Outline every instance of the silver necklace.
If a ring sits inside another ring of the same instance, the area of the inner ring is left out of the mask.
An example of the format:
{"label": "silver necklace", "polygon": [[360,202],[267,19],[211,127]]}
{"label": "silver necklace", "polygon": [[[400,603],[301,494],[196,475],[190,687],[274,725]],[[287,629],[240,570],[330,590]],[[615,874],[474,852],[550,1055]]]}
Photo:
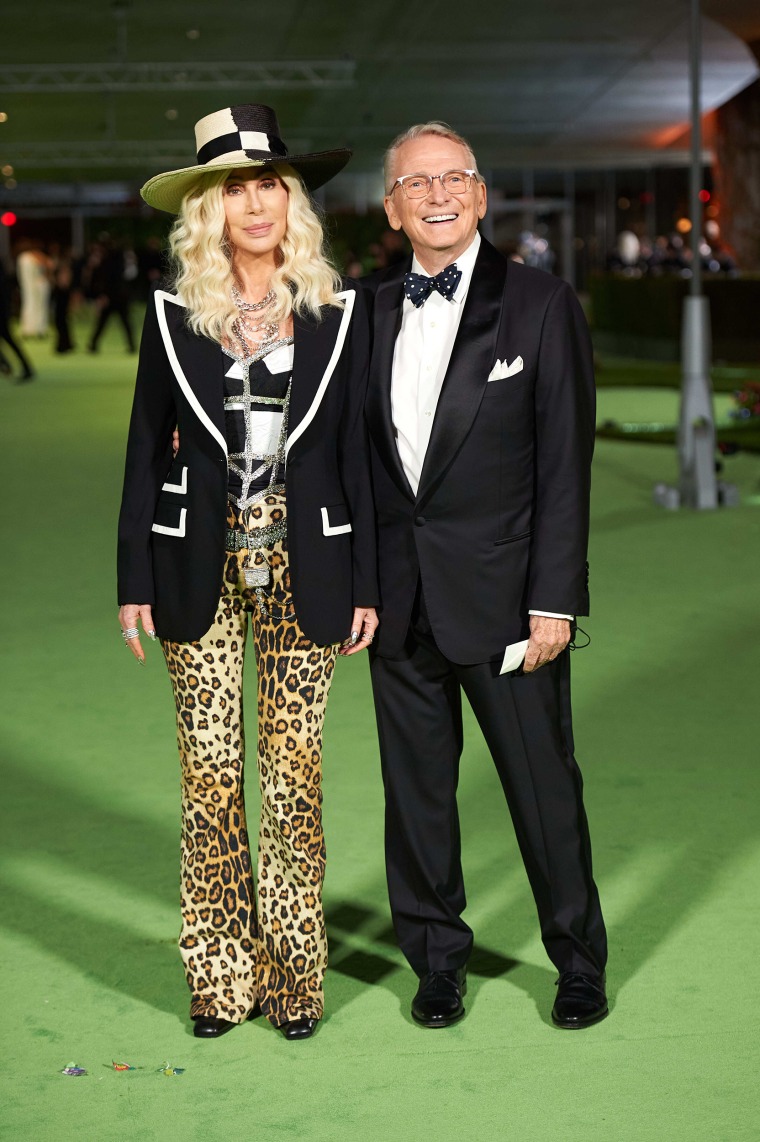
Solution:
{"label": "silver necklace", "polygon": [[245,300],[240,293],[237,287],[233,284],[232,289],[232,298],[235,304],[240,310],[247,311],[257,311],[262,310],[270,306],[274,302],[275,295],[273,290],[268,291],[264,298],[258,302],[250,302]]}
{"label": "silver necklace", "polygon": [[[247,357],[253,354],[262,354],[269,350],[278,339],[279,321],[268,321],[265,315],[267,309],[271,308],[275,300],[274,291],[270,290],[260,302],[249,302],[242,298],[237,287],[232,286],[231,297],[239,312],[233,323],[233,331],[243,350],[243,355]],[[249,315],[255,313],[259,320],[252,319]]]}

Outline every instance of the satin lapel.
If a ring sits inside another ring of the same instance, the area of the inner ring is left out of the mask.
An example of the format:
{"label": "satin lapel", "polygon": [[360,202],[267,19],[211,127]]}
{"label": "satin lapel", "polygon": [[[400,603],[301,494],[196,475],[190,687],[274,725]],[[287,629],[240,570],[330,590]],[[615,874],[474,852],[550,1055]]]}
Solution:
{"label": "satin lapel", "polygon": [[377,289],[374,300],[372,349],[366,410],[369,429],[385,467],[403,494],[414,500],[414,495],[405,473],[399,456],[392,419],[391,394],[392,370],[395,345],[401,325],[403,298],[403,276],[411,264],[411,260],[400,265]]}
{"label": "satin lapel", "polygon": [[219,343],[193,333],[185,323],[186,308],[172,294],[157,290],[154,296],[160,329],[170,363],[180,387],[193,410],[226,455],[227,451],[224,420],[223,392],[224,357]]}
{"label": "satin lapel", "polygon": [[330,363],[344,314],[342,310],[331,306],[324,309],[322,322],[308,315],[302,317],[293,311],[294,343],[293,374],[288,429],[288,449],[301,435],[307,423],[323,379]]}
{"label": "satin lapel", "polygon": [[507,268],[507,261],[487,242],[483,241],[477,258],[455,342],[440,394],[430,439],[423,464],[417,498],[418,505],[430,497],[443,477],[472,424],[486,389],[488,375],[493,366],[502,309]]}

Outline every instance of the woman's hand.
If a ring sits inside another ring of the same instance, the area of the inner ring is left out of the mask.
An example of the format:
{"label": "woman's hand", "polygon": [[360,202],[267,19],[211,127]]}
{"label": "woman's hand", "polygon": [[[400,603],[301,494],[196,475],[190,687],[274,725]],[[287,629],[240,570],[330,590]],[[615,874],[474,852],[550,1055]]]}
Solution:
{"label": "woman's hand", "polygon": [[127,645],[140,664],[145,664],[145,656],[140,641],[138,630],[138,619],[139,617],[144,632],[152,640],[156,639],[155,629],[150,605],[139,605],[127,604],[121,606],[119,610],[119,620],[123,633],[132,632],[129,638],[125,640]]}
{"label": "woman's hand", "polygon": [[352,624],[351,635],[341,646],[339,653],[343,656],[350,656],[367,648],[372,641],[379,622],[376,612],[374,608],[355,608]]}
{"label": "woman's hand", "polygon": [[179,450],[180,444],[179,431],[176,427],[173,433],[172,440],[173,456],[174,454],[175,458]]}

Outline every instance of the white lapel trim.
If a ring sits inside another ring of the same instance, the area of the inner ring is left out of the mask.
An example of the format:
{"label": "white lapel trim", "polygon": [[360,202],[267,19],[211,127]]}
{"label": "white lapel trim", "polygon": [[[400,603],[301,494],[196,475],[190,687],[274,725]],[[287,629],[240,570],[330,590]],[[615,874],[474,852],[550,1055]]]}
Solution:
{"label": "white lapel trim", "polygon": [[293,445],[300,437],[313,420],[321,403],[342,351],[351,318],[357,291],[349,290],[337,294],[335,298],[345,300],[344,309],[334,348],[329,361],[311,405],[309,409],[302,419],[289,435],[286,446],[286,459]]}
{"label": "white lapel trim", "polygon": [[223,450],[225,457],[227,456],[227,447],[225,438],[211,420],[199,402],[182,369],[175,350],[168,327],[164,305],[167,300],[184,308],[184,304],[177,296],[158,289],[154,294],[155,298],[158,321],[168,358],[177,380],[186,398],[198,417]]}

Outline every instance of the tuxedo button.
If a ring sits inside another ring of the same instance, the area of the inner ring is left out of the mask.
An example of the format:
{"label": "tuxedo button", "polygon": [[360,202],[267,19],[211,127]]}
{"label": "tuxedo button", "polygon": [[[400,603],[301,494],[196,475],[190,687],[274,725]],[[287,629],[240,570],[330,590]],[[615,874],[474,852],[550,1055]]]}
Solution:
{"label": "tuxedo button", "polygon": [[415,525],[419,527],[424,526],[427,521],[424,516],[419,516],[415,518]]}

